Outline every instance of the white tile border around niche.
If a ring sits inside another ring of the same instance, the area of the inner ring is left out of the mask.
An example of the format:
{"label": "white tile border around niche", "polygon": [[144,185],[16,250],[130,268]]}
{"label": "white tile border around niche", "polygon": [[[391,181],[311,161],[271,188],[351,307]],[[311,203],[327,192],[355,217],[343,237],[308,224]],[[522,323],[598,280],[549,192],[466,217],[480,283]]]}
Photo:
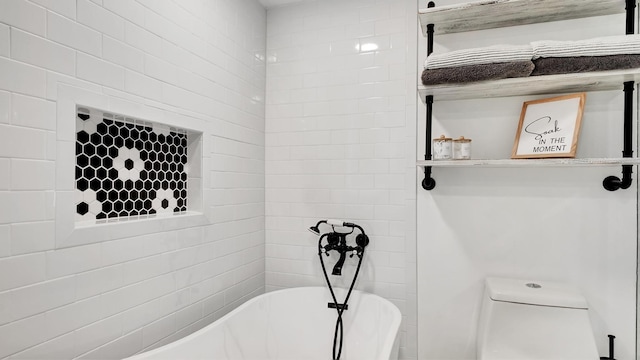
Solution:
{"label": "white tile border around niche", "polygon": [[[211,220],[203,207],[203,184],[207,183],[207,173],[201,169],[206,152],[202,150],[209,148],[207,142],[210,138],[205,130],[205,121],[188,115],[147,105],[128,102],[122,99],[59,83],[57,102],[57,130],[55,206],[55,222],[56,248],[64,248],[135,236],[210,224]],[[176,215],[157,216],[138,219],[104,221],[86,226],[78,226],[75,217],[75,138],[76,130],[75,121],[77,106],[86,106],[140,119],[182,128],[201,134],[199,141],[190,142],[188,149],[196,154],[192,158],[199,169],[191,169],[188,181],[188,195],[189,211]]]}

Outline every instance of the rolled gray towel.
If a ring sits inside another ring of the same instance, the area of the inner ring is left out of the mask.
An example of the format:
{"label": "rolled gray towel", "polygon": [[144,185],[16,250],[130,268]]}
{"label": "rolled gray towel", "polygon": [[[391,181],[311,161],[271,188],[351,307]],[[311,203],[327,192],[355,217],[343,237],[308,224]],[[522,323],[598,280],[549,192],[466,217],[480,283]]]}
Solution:
{"label": "rolled gray towel", "polygon": [[433,69],[425,69],[422,74],[422,83],[425,85],[431,85],[474,82],[519,77],[526,77],[530,75],[535,67],[532,61],[517,61],[515,62],[492,63]]}
{"label": "rolled gray towel", "polygon": [[429,70],[433,69],[485,64],[510,62],[529,61],[534,57],[533,47],[529,44],[521,45],[497,44],[492,46],[463,49],[445,52],[435,52],[429,55],[424,63],[424,68]]}
{"label": "rolled gray towel", "polygon": [[533,76],[562,74],[601,71],[640,68],[640,54],[624,54],[622,55],[590,56],[568,57],[556,57],[540,58],[533,60],[535,68],[531,74]]}

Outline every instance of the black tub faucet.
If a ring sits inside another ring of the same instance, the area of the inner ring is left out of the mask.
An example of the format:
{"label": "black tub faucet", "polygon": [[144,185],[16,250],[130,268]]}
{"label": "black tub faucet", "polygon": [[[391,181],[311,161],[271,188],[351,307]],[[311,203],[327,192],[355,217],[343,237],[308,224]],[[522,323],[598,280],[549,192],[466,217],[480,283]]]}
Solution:
{"label": "black tub faucet", "polygon": [[[325,224],[332,226],[333,231],[325,233],[320,237],[319,244],[321,252],[328,256],[330,251],[334,250],[338,252],[340,256],[333,268],[332,275],[341,276],[344,263],[346,259],[347,253],[351,253],[350,257],[356,256],[361,257],[365,248],[368,244],[369,240],[363,229],[358,225],[351,223],[338,220],[320,220],[315,226],[311,226],[309,230],[316,235],[320,235],[320,225]],[[361,232],[355,238],[356,246],[351,246],[347,245],[347,236],[353,233],[356,228]],[[340,232],[335,229],[336,226],[350,228],[349,232]],[[326,245],[321,245],[323,239],[326,239]]]}

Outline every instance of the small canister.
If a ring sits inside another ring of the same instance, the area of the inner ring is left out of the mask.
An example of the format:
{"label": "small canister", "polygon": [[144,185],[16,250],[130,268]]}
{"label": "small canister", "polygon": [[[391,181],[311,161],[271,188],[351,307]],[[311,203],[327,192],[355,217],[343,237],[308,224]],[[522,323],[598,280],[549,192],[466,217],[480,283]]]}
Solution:
{"label": "small canister", "polygon": [[458,160],[467,160],[471,159],[471,139],[467,139],[462,136],[459,139],[453,140],[453,159]]}
{"label": "small canister", "polygon": [[453,152],[452,151],[452,138],[448,138],[442,135],[438,138],[433,139],[433,160],[448,160],[452,159]]}

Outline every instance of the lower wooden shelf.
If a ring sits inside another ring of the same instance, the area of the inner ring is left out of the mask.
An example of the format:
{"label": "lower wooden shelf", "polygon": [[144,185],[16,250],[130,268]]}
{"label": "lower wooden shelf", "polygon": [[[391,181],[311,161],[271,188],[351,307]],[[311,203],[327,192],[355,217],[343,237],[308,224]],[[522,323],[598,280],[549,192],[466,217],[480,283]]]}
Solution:
{"label": "lower wooden shelf", "polygon": [[526,167],[570,167],[593,166],[635,165],[640,164],[640,158],[572,158],[550,159],[483,159],[461,160],[443,160],[417,161],[415,166],[422,167],[430,166],[433,167]]}
{"label": "lower wooden shelf", "polygon": [[434,96],[434,101],[449,101],[453,100],[516,96],[593,91],[615,90],[622,89],[624,82],[629,81],[640,82],[640,68],[604,71],[564,74],[535,76],[457,84],[447,84],[427,86],[419,85],[417,90],[423,103],[428,95]]}

